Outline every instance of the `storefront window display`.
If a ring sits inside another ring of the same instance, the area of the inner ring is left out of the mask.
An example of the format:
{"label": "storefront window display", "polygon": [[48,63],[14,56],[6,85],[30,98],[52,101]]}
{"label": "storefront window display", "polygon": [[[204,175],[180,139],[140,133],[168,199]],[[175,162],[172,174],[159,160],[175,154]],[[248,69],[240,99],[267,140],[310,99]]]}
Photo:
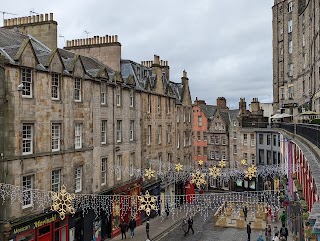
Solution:
{"label": "storefront window display", "polygon": [[117,229],[119,227],[120,223],[120,205],[118,200],[113,203],[113,216],[112,229],[113,231]]}
{"label": "storefront window display", "polygon": [[19,236],[17,236],[16,241],[34,241],[34,234],[35,236],[34,232],[35,234],[34,230],[27,232]]}

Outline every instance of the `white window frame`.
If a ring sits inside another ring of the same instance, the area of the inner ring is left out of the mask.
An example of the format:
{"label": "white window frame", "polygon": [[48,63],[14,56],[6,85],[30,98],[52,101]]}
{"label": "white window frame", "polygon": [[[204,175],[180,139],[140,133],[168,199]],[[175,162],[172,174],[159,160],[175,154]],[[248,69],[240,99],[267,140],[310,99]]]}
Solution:
{"label": "white window frame", "polygon": [[170,153],[168,153],[168,171],[170,171],[172,167],[172,154]]}
{"label": "white window frame", "polygon": [[253,152],[251,155],[251,164],[254,165],[255,165],[255,155]]}
{"label": "white window frame", "polygon": [[168,125],[167,128],[167,144],[170,144],[171,142],[171,125]]}
{"label": "white window frame", "polygon": [[184,147],[186,147],[186,131],[184,131]]}
{"label": "white window frame", "polygon": [[101,120],[101,144],[107,144],[107,120]]}
{"label": "white window frame", "polygon": [[81,123],[76,123],[75,126],[75,149],[81,149],[83,144],[83,124]]}
{"label": "white window frame", "polygon": [[61,183],[61,169],[56,169],[58,170],[52,170],[51,175],[51,191],[55,192],[59,192],[60,191]]}
{"label": "white window frame", "polygon": [[106,82],[101,82],[101,99],[100,97],[101,101],[102,106],[103,105],[107,104],[107,87]]}
{"label": "white window frame", "polygon": [[191,123],[191,109],[189,107],[188,114],[188,122]]}
{"label": "white window frame", "polygon": [[183,108],[183,121],[185,124],[186,120],[186,108]]}
{"label": "white window frame", "polygon": [[157,107],[158,113],[160,116],[161,112],[161,96],[158,96],[158,102]]}
{"label": "white window frame", "polygon": [[226,145],[227,141],[226,142],[226,137],[223,136],[222,139],[222,145]]}
{"label": "white window frame", "polygon": [[221,158],[222,160],[226,160],[226,151],[222,151],[221,154]]}
{"label": "white window frame", "polygon": [[75,193],[81,192],[82,190],[82,177],[83,167],[81,166],[79,166],[75,168]]}
{"label": "white window frame", "polygon": [[147,97],[148,104],[148,108],[147,112],[150,113],[151,113],[151,96],[152,95],[148,94],[148,99]]}
{"label": "white window frame", "polygon": [[291,39],[288,43],[288,51],[290,55],[293,51],[293,43]]}
{"label": "white window frame", "polygon": [[218,160],[219,160],[220,156],[220,155],[219,151],[215,151],[215,159]]}
{"label": "white window frame", "polygon": [[293,99],[294,97],[294,87],[293,86],[289,86],[288,89],[289,95],[289,99]]}
{"label": "white window frame", "polygon": [[293,75],[293,63],[290,63],[289,66],[289,70],[288,74],[291,78]]}
{"label": "white window frame", "polygon": [[293,3],[294,2],[290,1],[288,3],[288,13],[292,12],[293,8]]}
{"label": "white window frame", "polygon": [[[252,148],[254,145],[255,147],[255,141],[254,134],[250,134],[250,140]],[[252,139],[252,137],[253,137],[253,138]]]}
{"label": "white window frame", "polygon": [[21,83],[23,84],[22,97],[27,98],[32,98],[33,96],[33,74],[31,69],[27,68],[22,68],[20,72],[21,74]]}
{"label": "white window frame", "polygon": [[134,107],[134,93],[133,89],[130,89],[130,107]]}
{"label": "white window frame", "polygon": [[118,87],[116,87],[116,106],[119,107],[121,106],[121,89],[118,85]]}
{"label": "white window frame", "polygon": [[159,154],[158,157],[159,169],[159,173],[162,173],[162,154]]}
{"label": "white window frame", "polygon": [[198,116],[198,126],[201,127],[202,125],[202,116]]}
{"label": "white window frame", "polygon": [[33,154],[33,147],[34,129],[34,125],[32,124],[23,124],[22,127],[22,155],[26,155]]}
{"label": "white window frame", "polygon": [[207,134],[204,130],[203,135],[203,139],[206,143],[207,141]]}
{"label": "white window frame", "polygon": [[197,141],[201,141],[201,132],[199,131],[197,131]]}
{"label": "white window frame", "polygon": [[243,145],[247,145],[248,141],[248,135],[247,134],[243,134]]}
{"label": "white window frame", "polygon": [[130,176],[132,177],[134,174],[134,169],[135,157],[135,153],[133,152],[131,153],[130,154]]}
{"label": "white window frame", "polygon": [[147,145],[151,145],[151,125],[148,125],[147,130]]}
{"label": "white window frame", "polygon": [[235,130],[233,133],[233,139],[237,139],[237,132]]}
{"label": "white window frame", "polygon": [[188,143],[190,147],[192,144],[192,133],[193,132],[189,131],[189,136],[188,141],[190,143]]}
{"label": "white window frame", "polygon": [[102,186],[106,185],[107,181],[107,162],[108,158],[107,157],[103,157],[101,160],[101,184]]}
{"label": "white window frame", "polygon": [[120,181],[122,177],[122,155],[117,155],[116,158],[116,177],[117,181]]}
{"label": "white window frame", "polygon": [[177,107],[177,123],[181,122],[180,121],[180,109],[181,108]]}
{"label": "white window frame", "polygon": [[116,142],[119,143],[122,141],[122,120],[117,120],[116,125]]}
{"label": "white window frame", "polygon": [[158,125],[158,144],[161,144],[162,142],[162,126],[160,125]]}
{"label": "white window frame", "polygon": [[210,159],[214,160],[215,158],[215,152],[214,151],[210,151]]}
{"label": "white window frame", "polygon": [[134,120],[130,120],[130,141],[134,141],[134,129],[135,125]]}
{"label": "white window frame", "polygon": [[288,33],[291,33],[293,31],[293,27],[292,20],[289,20],[288,23]]}
{"label": "white window frame", "polygon": [[60,75],[56,73],[52,73],[51,76],[51,99],[54,100],[59,100],[60,98]]}
{"label": "white window frame", "polygon": [[237,145],[233,145],[233,154],[236,155],[237,153]]}
{"label": "white window frame", "polygon": [[74,81],[74,98],[75,102],[81,102],[82,100],[82,82],[81,78],[75,78]]}
{"label": "white window frame", "polygon": [[305,44],[305,33],[303,33],[302,38],[302,45],[304,48]]}
{"label": "white window frame", "polygon": [[22,184],[23,188],[22,195],[23,199],[22,206],[23,209],[28,208],[33,206],[33,195],[32,190],[34,187],[34,175],[25,175],[27,176],[23,176],[22,180]]}
{"label": "white window frame", "polygon": [[280,92],[281,100],[284,100],[285,98],[285,93],[284,88],[280,88]]}
{"label": "white window frame", "polygon": [[58,151],[60,151],[61,145],[60,147],[61,139],[61,124],[53,123],[52,122],[51,129],[51,149],[53,152]]}
{"label": "white window frame", "polygon": [[177,134],[177,148],[180,148],[180,132],[178,129]]}

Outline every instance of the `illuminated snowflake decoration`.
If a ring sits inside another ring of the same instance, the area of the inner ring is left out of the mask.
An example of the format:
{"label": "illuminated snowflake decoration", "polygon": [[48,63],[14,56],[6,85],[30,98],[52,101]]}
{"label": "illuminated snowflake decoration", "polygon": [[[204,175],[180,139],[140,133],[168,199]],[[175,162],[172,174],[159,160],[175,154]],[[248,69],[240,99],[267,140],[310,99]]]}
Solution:
{"label": "illuminated snowflake decoration", "polygon": [[253,165],[250,167],[249,166],[247,171],[245,171],[245,177],[249,178],[250,181],[253,177],[256,177],[257,167]]}
{"label": "illuminated snowflake decoration", "polygon": [[200,189],[202,184],[206,184],[205,175],[206,174],[204,174],[199,171],[195,172],[197,173],[191,173],[191,178],[190,182],[191,184],[195,184],[196,185],[198,189]]}
{"label": "illuminated snowflake decoration", "polygon": [[145,211],[147,215],[147,216],[151,216],[150,215],[151,210],[158,211],[158,208],[156,204],[157,200],[157,196],[151,196],[147,190],[144,196],[138,196],[139,202],[140,203],[139,210],[141,211]]}
{"label": "illuminated snowflake decoration", "polygon": [[183,165],[179,163],[175,165],[175,169],[178,173],[179,172],[183,170]]}
{"label": "illuminated snowflake decoration", "polygon": [[199,160],[198,163],[201,167],[203,165],[203,161],[201,160]]}
{"label": "illuminated snowflake decoration", "polygon": [[226,167],[226,161],[221,160],[220,162],[219,160],[219,166],[222,168]]}
{"label": "illuminated snowflake decoration", "polygon": [[211,176],[215,179],[222,174],[221,173],[220,171],[222,170],[219,168],[218,169],[215,165],[211,168],[209,168],[209,176]]}
{"label": "illuminated snowflake decoration", "polygon": [[147,179],[151,179],[152,177],[156,177],[154,175],[155,171],[151,169],[151,167],[148,168],[150,169],[145,169],[145,176],[149,178]]}
{"label": "illuminated snowflake decoration", "polygon": [[66,214],[74,214],[75,212],[74,207],[73,209],[72,203],[75,198],[75,195],[73,194],[69,194],[66,190],[65,186],[63,184],[59,193],[53,192],[52,193],[53,200],[54,200],[50,210],[58,212],[59,215],[62,221],[65,218]]}
{"label": "illuminated snowflake decoration", "polygon": [[248,162],[244,159],[242,160],[241,161],[241,165],[246,165],[247,163]]}

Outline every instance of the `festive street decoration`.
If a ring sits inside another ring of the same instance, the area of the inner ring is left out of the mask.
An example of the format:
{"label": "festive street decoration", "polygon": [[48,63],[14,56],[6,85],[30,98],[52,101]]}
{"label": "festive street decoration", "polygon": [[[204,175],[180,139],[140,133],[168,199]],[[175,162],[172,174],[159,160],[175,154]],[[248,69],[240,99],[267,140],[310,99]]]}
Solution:
{"label": "festive street decoration", "polygon": [[242,160],[241,161],[241,165],[247,165],[247,161],[244,159]]}
{"label": "festive street decoration", "polygon": [[247,171],[245,171],[245,177],[249,178],[250,181],[253,177],[256,177],[257,168],[253,165],[250,167],[249,166]]}
{"label": "festive street decoration", "polygon": [[199,160],[198,163],[201,167],[203,165],[203,161],[201,160]]}
{"label": "festive street decoration", "polygon": [[215,165],[211,168],[209,168],[209,176],[211,176],[215,179],[221,175],[220,170],[221,172],[221,169],[216,167]]}
{"label": "festive street decoration", "polygon": [[75,199],[75,195],[73,194],[69,194],[66,190],[65,186],[63,184],[60,191],[61,192],[55,193],[57,192],[52,192],[53,202],[52,207],[51,205],[51,210],[54,211],[58,212],[59,215],[62,220],[65,218],[66,214],[74,214],[75,212],[75,210],[72,205],[72,201]]}
{"label": "festive street decoration", "polygon": [[138,197],[140,204],[139,208],[140,212],[141,210],[146,212],[147,216],[150,216],[151,210],[157,211],[158,209],[157,205],[156,204],[157,200],[157,196],[151,196],[147,190],[144,196],[138,196]]}
{"label": "festive street decoration", "polygon": [[175,169],[178,173],[179,172],[183,170],[183,164],[182,166],[179,162],[177,165],[176,163]]}
{"label": "festive street decoration", "polygon": [[198,171],[195,172],[197,173],[191,173],[191,178],[190,182],[191,184],[195,184],[198,189],[201,189],[201,185],[204,184],[206,184],[205,176],[207,175],[205,173],[201,173],[198,169]]}
{"label": "festive street decoration", "polygon": [[147,179],[152,179],[150,178],[155,177],[154,173],[155,171],[151,169],[151,167],[148,168],[150,169],[145,169],[145,176],[149,178]]}
{"label": "festive street decoration", "polygon": [[222,160],[220,161],[219,162],[219,166],[222,168],[226,167],[226,161]]}

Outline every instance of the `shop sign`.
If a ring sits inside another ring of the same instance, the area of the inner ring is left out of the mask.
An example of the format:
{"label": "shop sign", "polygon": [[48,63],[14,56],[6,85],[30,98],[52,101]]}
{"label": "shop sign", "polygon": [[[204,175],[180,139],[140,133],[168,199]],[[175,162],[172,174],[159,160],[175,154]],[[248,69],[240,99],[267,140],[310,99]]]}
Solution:
{"label": "shop sign", "polygon": [[21,226],[13,229],[13,231],[12,231],[14,235],[22,233],[31,229],[35,229],[50,223],[53,222],[57,220],[57,218],[56,214],[52,214],[52,215],[43,219],[42,219],[35,221],[34,222],[27,225]]}

